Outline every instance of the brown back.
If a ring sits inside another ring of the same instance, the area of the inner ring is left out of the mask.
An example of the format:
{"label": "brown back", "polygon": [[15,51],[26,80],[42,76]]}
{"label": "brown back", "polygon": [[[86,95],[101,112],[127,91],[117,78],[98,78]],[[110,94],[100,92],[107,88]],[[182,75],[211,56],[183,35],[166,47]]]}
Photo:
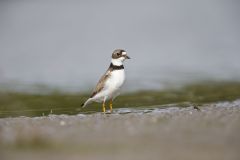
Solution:
{"label": "brown back", "polygon": [[109,67],[105,74],[101,77],[96,86],[91,96],[89,97],[92,98],[93,97],[103,89],[106,81],[109,76],[111,75],[111,71],[113,71],[113,68],[111,67]]}

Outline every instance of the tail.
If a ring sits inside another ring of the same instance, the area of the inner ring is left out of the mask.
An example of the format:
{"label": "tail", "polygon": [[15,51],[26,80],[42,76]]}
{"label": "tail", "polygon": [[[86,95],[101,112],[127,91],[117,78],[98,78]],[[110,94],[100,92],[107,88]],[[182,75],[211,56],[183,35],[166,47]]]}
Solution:
{"label": "tail", "polygon": [[83,109],[85,107],[92,102],[92,98],[89,98],[88,100],[84,102],[81,106]]}

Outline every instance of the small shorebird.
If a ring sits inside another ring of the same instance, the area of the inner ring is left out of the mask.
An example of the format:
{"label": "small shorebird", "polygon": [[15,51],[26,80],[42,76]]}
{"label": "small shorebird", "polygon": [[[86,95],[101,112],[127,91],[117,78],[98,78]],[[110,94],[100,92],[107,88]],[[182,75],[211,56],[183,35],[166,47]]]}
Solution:
{"label": "small shorebird", "polygon": [[96,87],[93,92],[89,99],[87,99],[85,103],[82,104],[82,107],[84,107],[90,103],[94,101],[95,102],[102,102],[102,108],[104,114],[106,111],[105,106],[105,102],[109,100],[110,102],[110,112],[112,112],[112,103],[115,98],[120,94],[119,91],[123,84],[125,80],[125,75],[123,63],[126,59],[130,59],[125,50],[121,49],[116,49],[112,54],[111,64],[106,72],[101,78],[97,84]]}

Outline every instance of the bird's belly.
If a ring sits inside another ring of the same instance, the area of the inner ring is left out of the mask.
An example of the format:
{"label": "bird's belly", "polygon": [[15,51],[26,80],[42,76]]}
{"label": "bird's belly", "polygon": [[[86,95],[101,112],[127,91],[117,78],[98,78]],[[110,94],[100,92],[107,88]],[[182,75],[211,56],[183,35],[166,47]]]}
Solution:
{"label": "bird's belly", "polygon": [[125,74],[124,70],[115,70],[117,71],[113,71],[109,77],[109,78],[106,82],[103,90],[95,96],[94,101],[99,102],[101,102],[105,100],[103,99],[108,100],[114,98],[119,95],[119,91],[123,84],[125,80]]}

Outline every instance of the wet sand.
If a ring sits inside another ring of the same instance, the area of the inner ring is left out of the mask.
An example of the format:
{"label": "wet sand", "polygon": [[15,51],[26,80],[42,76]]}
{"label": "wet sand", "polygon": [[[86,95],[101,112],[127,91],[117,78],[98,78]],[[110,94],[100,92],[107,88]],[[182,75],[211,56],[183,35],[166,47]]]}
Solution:
{"label": "wet sand", "polygon": [[206,104],[201,107],[201,111],[196,110],[192,106],[184,108],[173,105],[163,108],[160,106],[154,106],[146,109],[142,108],[125,108],[115,109],[113,114],[106,114],[96,113],[92,114],[64,115],[52,115],[44,117],[37,117],[31,118],[27,117],[9,118],[0,119],[0,159],[3,160],[33,160],[47,159],[56,160],[66,159],[70,160],[81,159],[88,160],[89,159],[113,160],[131,159],[142,160],[150,159],[179,160],[196,160],[200,159],[219,160],[236,160],[240,158],[240,99],[232,102],[226,102]]}

